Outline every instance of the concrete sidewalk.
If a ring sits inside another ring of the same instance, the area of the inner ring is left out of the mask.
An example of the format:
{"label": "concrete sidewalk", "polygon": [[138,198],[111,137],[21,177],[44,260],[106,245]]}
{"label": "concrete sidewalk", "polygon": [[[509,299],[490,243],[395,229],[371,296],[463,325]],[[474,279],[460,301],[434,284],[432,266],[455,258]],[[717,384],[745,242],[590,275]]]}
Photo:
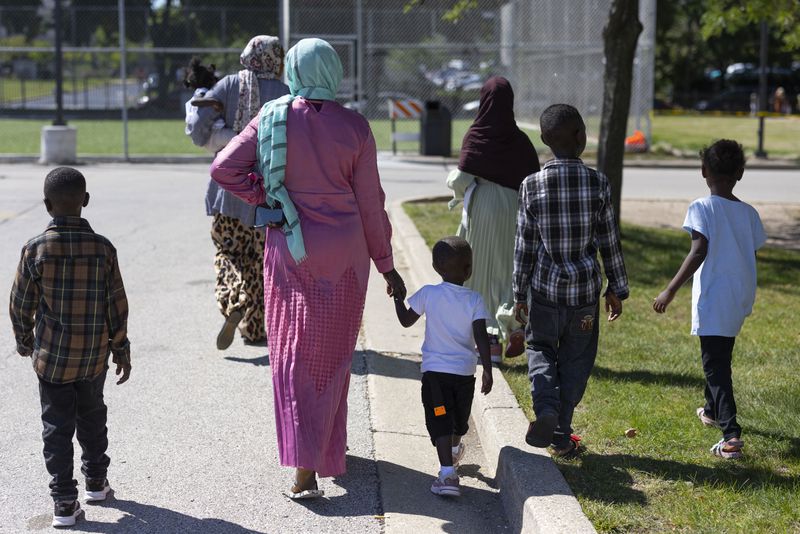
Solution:
{"label": "concrete sidewalk", "polygon": [[[494,369],[494,390],[487,396],[481,395],[477,382],[471,422],[479,437],[468,441],[470,446],[480,445],[484,455],[481,470],[495,479],[486,481],[493,489],[498,487],[508,526],[513,532],[550,533],[595,533],[563,477],[546,451],[528,446],[523,440],[528,422],[500,371]],[[415,421],[408,413],[405,402],[399,402],[402,392],[395,395],[387,394],[394,388],[402,388],[407,398],[412,395],[411,387],[397,382],[384,382],[382,368],[398,369],[407,365],[382,359],[375,361],[368,358],[369,387],[375,432],[376,451],[385,507],[388,511],[386,484],[391,481],[391,473],[381,472],[380,461],[384,454],[401,463],[410,461],[418,464],[424,460],[435,470],[435,456],[431,450],[427,461],[416,451],[418,434],[425,431],[420,411]],[[370,286],[364,325],[366,345],[377,348],[386,347],[386,351],[418,353],[423,334],[422,321],[407,331],[398,330],[393,307],[381,302],[386,300],[382,282],[376,272]],[[404,212],[401,201],[395,201],[389,208],[394,234],[395,261],[405,280],[410,292],[426,283],[437,283],[440,279],[432,268],[430,251],[414,225]],[[417,526],[408,517],[390,518],[387,511],[387,532],[398,518],[406,526]],[[381,433],[396,433],[402,436],[391,448]],[[418,526],[441,527],[431,517]],[[396,354],[396,360],[407,361],[412,357]],[[419,405],[419,386],[413,392]],[[463,500],[470,499],[466,491]],[[419,447],[430,446],[420,442]],[[419,370],[413,369],[416,377]]]}

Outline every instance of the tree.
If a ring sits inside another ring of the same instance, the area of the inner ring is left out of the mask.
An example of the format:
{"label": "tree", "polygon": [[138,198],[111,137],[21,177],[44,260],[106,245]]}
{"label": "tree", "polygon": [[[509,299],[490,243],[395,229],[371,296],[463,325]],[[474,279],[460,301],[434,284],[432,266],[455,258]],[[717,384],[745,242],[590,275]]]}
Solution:
{"label": "tree", "polygon": [[603,33],[605,62],[603,107],[601,117],[598,153],[598,169],[607,176],[611,184],[612,200],[617,221],[620,216],[624,146],[630,105],[634,57],[638,38],[643,28],[639,18],[639,0],[612,0],[608,21]]}
{"label": "tree", "polygon": [[733,33],[766,20],[773,31],[777,32],[786,47],[790,50],[800,50],[800,9],[797,0],[706,0],[705,12],[702,17],[702,32],[705,39],[725,33]]}

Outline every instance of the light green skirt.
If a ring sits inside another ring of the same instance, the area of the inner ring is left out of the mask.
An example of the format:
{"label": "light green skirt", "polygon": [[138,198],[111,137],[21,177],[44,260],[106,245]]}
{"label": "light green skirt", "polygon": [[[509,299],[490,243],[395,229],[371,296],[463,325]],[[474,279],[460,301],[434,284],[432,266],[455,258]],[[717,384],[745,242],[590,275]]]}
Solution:
{"label": "light green skirt", "polygon": [[[516,191],[454,169],[448,177],[447,184],[454,192],[454,200],[462,200],[469,186],[475,184],[470,196],[465,218],[459,225],[457,235],[466,239],[473,249],[473,274],[465,285],[481,294],[492,318],[487,324],[489,334],[498,335],[504,343],[508,340],[510,332],[520,327],[514,317],[514,304],[512,282],[518,195]],[[457,203],[451,202],[451,210]]]}

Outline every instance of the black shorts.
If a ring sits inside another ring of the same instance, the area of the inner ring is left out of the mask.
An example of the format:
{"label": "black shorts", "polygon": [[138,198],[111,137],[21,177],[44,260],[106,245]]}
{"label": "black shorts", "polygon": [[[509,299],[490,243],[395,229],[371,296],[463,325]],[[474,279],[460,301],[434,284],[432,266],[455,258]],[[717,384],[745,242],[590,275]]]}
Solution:
{"label": "black shorts", "polygon": [[475,377],[428,371],[422,374],[421,395],[425,413],[426,426],[433,444],[441,436],[457,435],[462,436],[466,434],[469,428],[468,422],[470,416],[475,384]]}

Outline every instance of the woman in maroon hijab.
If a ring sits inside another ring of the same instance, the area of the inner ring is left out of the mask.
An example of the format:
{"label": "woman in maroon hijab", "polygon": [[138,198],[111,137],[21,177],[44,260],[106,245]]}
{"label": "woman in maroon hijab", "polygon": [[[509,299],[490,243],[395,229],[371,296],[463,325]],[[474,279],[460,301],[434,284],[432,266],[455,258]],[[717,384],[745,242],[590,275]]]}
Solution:
{"label": "woman in maroon hijab", "polygon": [[465,285],[480,293],[493,320],[487,321],[487,329],[493,342],[492,359],[497,362],[502,361],[501,342],[507,343],[506,357],[519,356],[524,350],[524,332],[514,318],[512,284],[515,230],[519,188],[525,177],[538,171],[540,167],[537,153],[527,135],[516,126],[513,109],[513,93],[510,83],[505,78],[497,76],[489,79],[482,87],[478,115],[464,137],[458,169],[451,172],[446,183],[455,193],[450,205],[451,210],[463,199],[463,212],[458,234],[469,242],[473,250],[473,274]]}

